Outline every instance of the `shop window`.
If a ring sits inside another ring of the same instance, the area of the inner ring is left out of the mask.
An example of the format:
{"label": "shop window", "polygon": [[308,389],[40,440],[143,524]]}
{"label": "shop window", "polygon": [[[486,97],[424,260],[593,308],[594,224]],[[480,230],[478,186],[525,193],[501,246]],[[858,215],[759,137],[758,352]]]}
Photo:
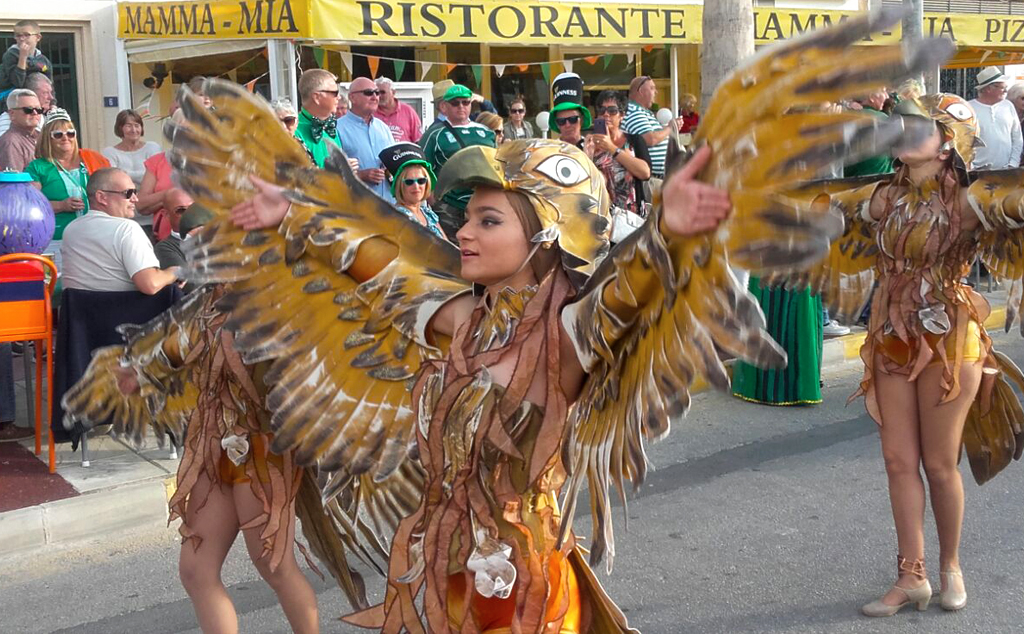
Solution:
{"label": "shop window", "polygon": [[[415,49],[411,47],[364,47],[352,46],[350,51],[354,54],[352,59],[353,71],[353,77],[371,77],[368,55],[391,59],[380,59],[376,77],[384,76],[399,82],[414,82],[419,81],[417,64],[413,63],[415,59]],[[402,77],[396,77],[397,68],[393,59],[399,59],[409,61],[402,70]]]}
{"label": "shop window", "polygon": [[254,92],[269,99],[270,95],[269,65],[264,48],[260,48],[219,54],[178,59],[172,62],[170,80],[175,85],[186,83],[195,76],[216,77],[244,85],[255,79]]}
{"label": "shop window", "polygon": [[[549,57],[549,47],[491,47],[490,52],[491,64],[506,64],[502,76],[499,78],[495,68],[487,69],[491,74],[492,93],[489,97],[495,105],[502,117],[508,118],[509,114],[508,109],[513,99],[520,97],[524,98],[528,121],[532,122],[538,112],[550,109],[550,87],[544,76],[539,62],[546,62]],[[553,65],[552,80],[557,70],[557,65]]]}
{"label": "shop window", "polygon": [[[43,36],[38,47],[41,52],[49,58],[53,66],[54,90],[58,106],[67,110],[73,122],[79,127],[80,117],[78,98],[78,85],[73,33],[52,32],[43,28]],[[13,31],[0,33],[0,50],[5,51],[14,44]],[[0,109],[6,109],[5,103]]]}
{"label": "shop window", "polygon": [[666,46],[654,46],[649,52],[641,48],[641,74],[650,76],[657,79],[670,78],[671,74],[671,66],[669,48]]}
{"label": "shop window", "polygon": [[[587,89],[620,89],[628,86],[631,80],[637,76],[636,61],[635,55],[631,61],[625,53],[602,53],[598,50],[592,53],[572,51],[565,54],[566,58],[577,58],[573,65],[573,69],[583,80]],[[587,61],[586,56],[595,55],[597,60],[592,64]]]}
{"label": "shop window", "polygon": [[447,77],[456,83],[464,85],[479,94],[482,90],[482,72],[480,82],[478,82],[471,66],[482,63],[480,44],[453,43],[446,46],[447,52],[447,63],[458,64]]}

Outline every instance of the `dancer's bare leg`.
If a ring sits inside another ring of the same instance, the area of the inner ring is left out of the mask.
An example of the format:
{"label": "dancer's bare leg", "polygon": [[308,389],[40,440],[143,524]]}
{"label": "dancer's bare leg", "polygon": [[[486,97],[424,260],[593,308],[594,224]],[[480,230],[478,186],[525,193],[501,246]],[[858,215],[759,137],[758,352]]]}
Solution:
{"label": "dancer's bare leg", "polygon": [[[940,548],[939,566],[941,571],[960,571],[959,550],[964,509],[964,495],[962,479],[957,464],[961,451],[962,436],[967,414],[979,387],[982,375],[981,363],[964,363],[960,373],[961,394],[955,399],[945,404],[939,404],[945,393],[941,385],[942,367],[928,367],[918,378],[918,408],[920,413],[922,457],[928,481],[933,512],[935,516]],[[947,579],[944,574],[942,580],[944,589]],[[958,577],[953,583],[963,583]]]}
{"label": "dancer's bare leg", "polygon": [[[192,490],[186,514],[187,524],[202,541],[197,550],[191,541],[182,545],[179,563],[179,573],[181,581],[192,602],[200,628],[204,634],[237,634],[238,628],[236,612],[221,579],[222,565],[237,535],[239,525],[230,486],[219,486],[202,473]],[[190,501],[201,500],[208,490],[209,494],[204,505],[198,511]]]}
{"label": "dancer's bare leg", "polygon": [[[925,502],[924,484],[920,472],[921,452],[916,387],[905,375],[887,374],[877,368],[873,380],[882,419],[880,430],[881,444],[888,479],[890,500],[897,534],[899,554],[911,561],[924,558],[924,542],[923,529]],[[896,585],[906,588],[916,588],[923,582],[913,575],[901,573]],[[881,599],[888,605],[898,605],[907,599],[902,592],[892,589]],[[876,368],[883,366],[880,356],[876,361]]]}
{"label": "dancer's bare leg", "polygon": [[[282,534],[279,538],[286,539],[288,546],[283,559],[277,568],[271,572],[268,557],[262,557],[263,545],[260,535],[263,527],[242,530],[250,557],[261,575],[275,592],[294,634],[319,634],[319,622],[315,593],[295,560],[293,547],[295,526],[294,504],[289,510],[288,517],[283,519]],[[239,484],[234,487],[235,503],[242,525],[263,513],[263,505],[254,495],[249,484]]]}

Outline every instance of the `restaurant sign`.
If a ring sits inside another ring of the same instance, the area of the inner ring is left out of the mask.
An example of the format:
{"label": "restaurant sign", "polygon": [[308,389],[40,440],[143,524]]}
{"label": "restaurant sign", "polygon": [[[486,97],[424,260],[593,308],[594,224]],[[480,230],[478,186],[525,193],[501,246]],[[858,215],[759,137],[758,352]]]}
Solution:
{"label": "restaurant sign", "polygon": [[[126,39],[156,38],[187,39],[284,38],[360,42],[419,43],[470,42],[506,45],[630,45],[699,43],[703,40],[701,5],[622,3],[582,3],[527,1],[473,0],[208,0],[197,2],[119,2],[119,35]],[[926,13],[923,28],[926,35],[951,37],[961,46],[981,48],[1024,48],[1024,18],[996,15]],[[767,43],[839,23],[857,14],[846,11],[755,8],[755,41]],[[899,27],[864,40],[866,44],[899,41]]]}

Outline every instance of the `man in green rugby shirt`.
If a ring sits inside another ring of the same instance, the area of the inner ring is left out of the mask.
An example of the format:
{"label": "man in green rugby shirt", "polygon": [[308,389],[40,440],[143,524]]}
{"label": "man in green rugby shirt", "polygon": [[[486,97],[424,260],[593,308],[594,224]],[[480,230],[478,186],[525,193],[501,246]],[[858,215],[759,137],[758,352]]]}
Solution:
{"label": "man in green rugby shirt", "polygon": [[326,70],[318,69],[304,71],[299,79],[298,88],[302,104],[302,109],[299,115],[295,136],[304,147],[317,167],[322,168],[329,152],[328,141],[340,148],[340,142],[336,127],[336,119],[334,113],[338,102],[339,90],[335,76]]}
{"label": "man in green rugby shirt", "polygon": [[[446,105],[447,120],[441,125],[433,129],[421,140],[424,154],[437,175],[450,157],[463,148],[475,145],[496,146],[495,133],[485,127],[469,120],[473,94],[466,86],[455,84],[446,91],[443,99]],[[452,239],[465,220],[465,211],[473,190],[450,191],[440,200],[434,206],[446,235]]]}

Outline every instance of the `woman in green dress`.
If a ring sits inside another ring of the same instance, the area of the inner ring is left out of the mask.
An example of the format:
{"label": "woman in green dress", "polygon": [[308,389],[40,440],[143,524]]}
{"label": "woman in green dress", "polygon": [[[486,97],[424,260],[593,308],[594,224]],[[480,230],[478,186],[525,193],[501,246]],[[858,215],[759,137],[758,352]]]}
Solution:
{"label": "woman in green dress", "polygon": [[99,153],[79,147],[76,129],[67,112],[57,107],[48,114],[36,146],[35,158],[26,168],[36,185],[50,202],[55,214],[55,228],[52,242],[44,251],[51,256],[59,271],[61,267],[60,246],[64,229],[72,220],[88,211],[88,199],[85,192],[89,177],[96,170],[110,166],[108,161]]}
{"label": "woman in green dress", "polygon": [[759,278],[751,276],[748,290],[757,298],[766,318],[768,332],[785,350],[788,356],[787,368],[779,370],[762,370],[741,361],[736,362],[733,375],[733,394],[741,399],[769,405],[803,405],[820,403],[822,399],[820,377],[823,344],[822,303],[819,295],[812,295],[808,289],[797,292],[776,288],[762,288]]}

